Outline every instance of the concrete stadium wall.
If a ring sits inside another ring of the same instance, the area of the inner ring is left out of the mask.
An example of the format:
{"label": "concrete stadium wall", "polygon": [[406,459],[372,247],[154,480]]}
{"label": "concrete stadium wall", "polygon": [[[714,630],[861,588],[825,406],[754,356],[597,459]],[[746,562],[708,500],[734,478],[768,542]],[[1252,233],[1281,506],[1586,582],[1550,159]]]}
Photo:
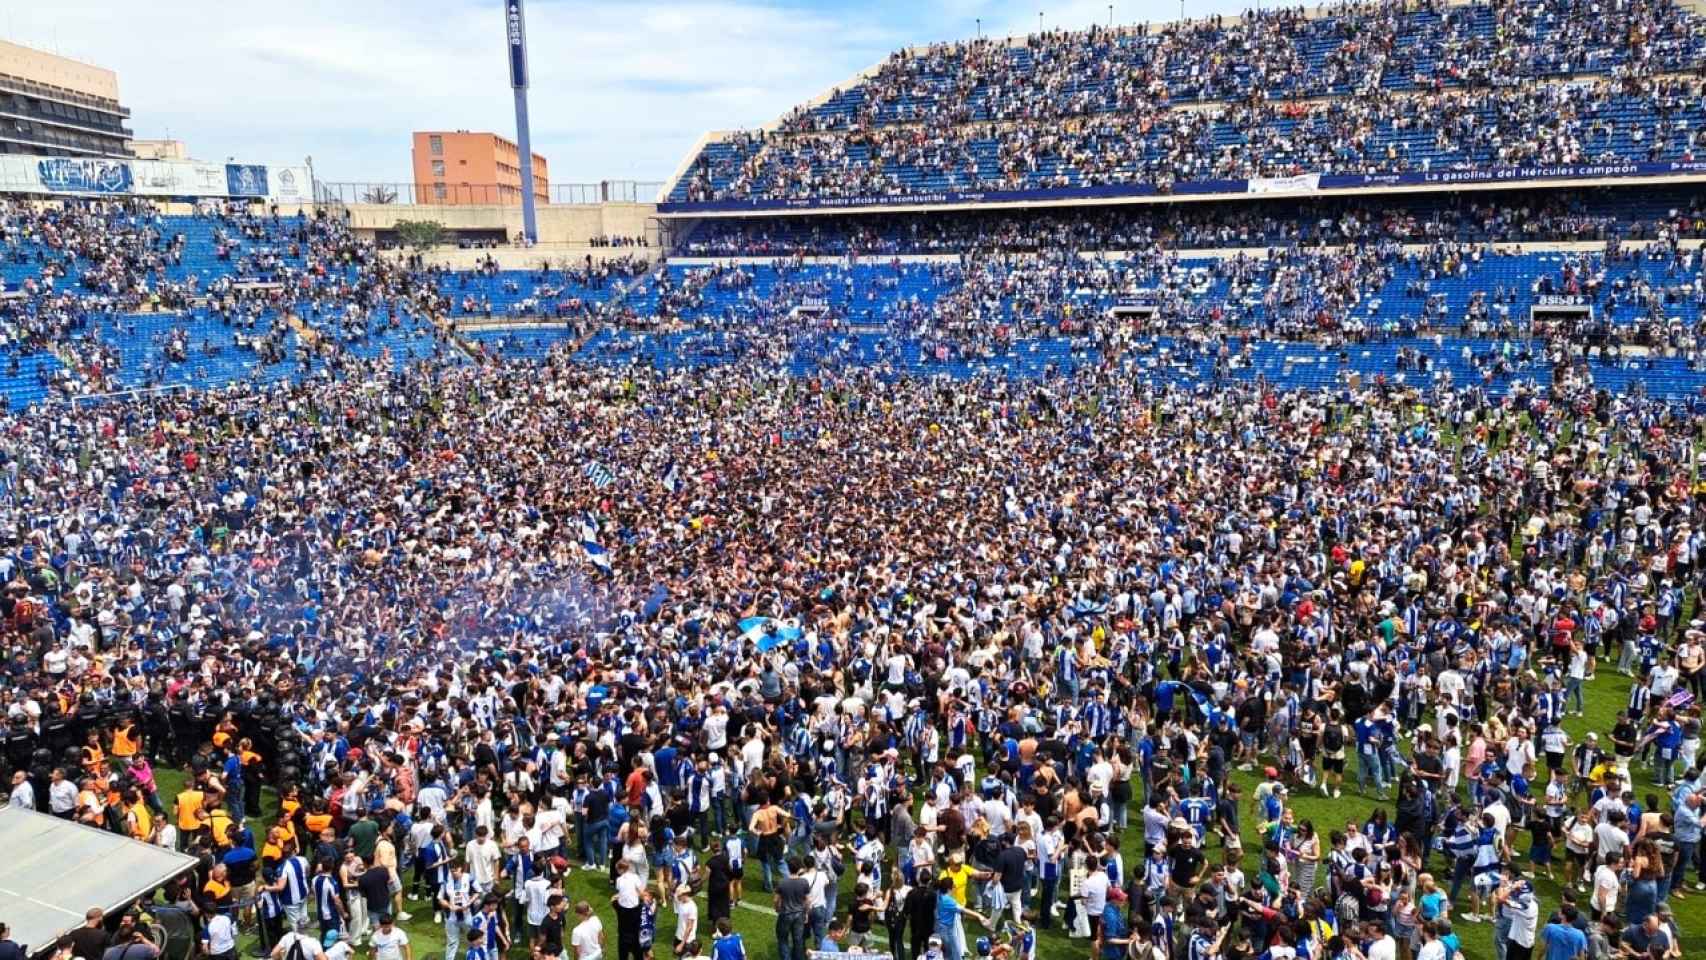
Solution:
{"label": "concrete stadium wall", "polygon": [[[511,237],[522,231],[522,216],[520,206],[480,205],[433,205],[349,204],[350,227],[360,235],[369,236],[376,232],[391,230],[401,221],[436,221],[449,230],[474,231],[503,231]],[[542,244],[585,244],[597,236],[643,237],[648,235],[649,221],[657,215],[655,204],[627,203],[597,204],[542,204],[537,207],[538,238]]]}

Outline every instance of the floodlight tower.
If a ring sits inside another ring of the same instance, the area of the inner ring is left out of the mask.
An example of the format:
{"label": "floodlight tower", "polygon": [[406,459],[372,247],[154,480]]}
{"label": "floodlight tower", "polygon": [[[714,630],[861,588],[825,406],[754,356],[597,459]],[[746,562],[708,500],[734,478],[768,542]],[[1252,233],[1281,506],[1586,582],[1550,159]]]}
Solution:
{"label": "floodlight tower", "polygon": [[507,37],[509,54],[511,81],[514,97],[521,186],[524,236],[529,243],[537,243],[537,232],[527,95],[528,83],[528,71],[523,0],[505,0]]}

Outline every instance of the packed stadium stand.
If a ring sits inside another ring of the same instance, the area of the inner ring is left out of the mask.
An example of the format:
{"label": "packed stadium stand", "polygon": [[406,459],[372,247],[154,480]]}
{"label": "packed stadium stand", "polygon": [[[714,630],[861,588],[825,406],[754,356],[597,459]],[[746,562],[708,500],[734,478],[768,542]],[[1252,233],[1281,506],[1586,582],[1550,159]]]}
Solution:
{"label": "packed stadium stand", "polygon": [[1373,5],[965,42],[907,49],[763,130],[710,137],[664,192],[668,261],[626,256],[507,270],[493,258],[461,271],[383,255],[333,207],[285,212],[239,201],[172,204],[139,199],[12,200],[0,209],[0,392],[14,405],[117,392],[364,375],[423,363],[542,362],[565,350],[586,363],[688,369],[762,359],[801,373],[851,366],[900,373],[1049,375],[1085,363],[1127,363],[1136,374],[1167,380],[1251,379],[1300,388],[1368,382],[1480,385],[1497,395],[1585,363],[1598,383],[1682,397],[1700,393],[1703,198],[1693,161],[1702,121],[1698,69],[1706,59],[1706,21],[1693,7],[1665,2]]}
{"label": "packed stadium stand", "polygon": [[1699,61],[1703,32],[1698,14],[1669,2],[1602,5],[1564,2],[1424,7],[1393,3],[1358,5],[1313,18],[1296,11],[1257,13],[1233,24],[1216,17],[1163,28],[1050,33],[1017,40],[980,40],[898,52],[863,80],[785,118],[774,128],[711,140],[668,194],[671,201],[759,201],[1127,185],[1167,190],[1191,181],[1223,193],[1230,178],[1455,171],[1528,164],[1693,162],[1700,122],[1698,81],[1681,76]]}

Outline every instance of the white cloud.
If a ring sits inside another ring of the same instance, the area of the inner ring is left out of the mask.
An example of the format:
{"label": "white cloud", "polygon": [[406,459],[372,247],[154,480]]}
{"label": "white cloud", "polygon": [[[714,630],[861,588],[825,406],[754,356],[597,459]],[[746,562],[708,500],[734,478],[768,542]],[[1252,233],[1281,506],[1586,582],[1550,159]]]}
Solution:
{"label": "white cloud", "polygon": [[[147,5],[98,0],[58,0],[51,4],[18,4],[5,21],[12,38],[114,68],[137,136],[184,138],[196,156],[292,163],[311,153],[321,180],[403,181],[409,178],[409,131],[416,129],[488,129],[514,135],[501,6],[488,0],[308,0],[287,4],[272,0],[155,0]],[[660,2],[530,0],[527,11],[532,86],[530,104],[535,151],[549,157],[554,182],[667,178],[703,131],[759,125],[851,76],[899,46],[969,36],[980,16],[987,32],[1033,29],[1035,12],[1005,0],[788,4],[758,0],[667,0]],[[1106,19],[1106,4],[1072,2],[1045,17],[1051,29]],[[1115,4],[1120,21],[1166,17],[1167,3]]]}

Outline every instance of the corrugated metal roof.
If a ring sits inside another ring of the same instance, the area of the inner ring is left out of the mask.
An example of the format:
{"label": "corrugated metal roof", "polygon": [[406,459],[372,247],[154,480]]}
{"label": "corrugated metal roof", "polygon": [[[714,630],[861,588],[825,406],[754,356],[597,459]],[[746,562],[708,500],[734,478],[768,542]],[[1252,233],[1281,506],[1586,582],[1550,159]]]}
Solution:
{"label": "corrugated metal roof", "polygon": [[52,945],[60,936],[82,924],[89,907],[110,910],[125,904],[196,865],[196,859],[161,847],[36,812],[9,807],[0,808],[0,919],[11,927],[11,938],[32,953]]}

